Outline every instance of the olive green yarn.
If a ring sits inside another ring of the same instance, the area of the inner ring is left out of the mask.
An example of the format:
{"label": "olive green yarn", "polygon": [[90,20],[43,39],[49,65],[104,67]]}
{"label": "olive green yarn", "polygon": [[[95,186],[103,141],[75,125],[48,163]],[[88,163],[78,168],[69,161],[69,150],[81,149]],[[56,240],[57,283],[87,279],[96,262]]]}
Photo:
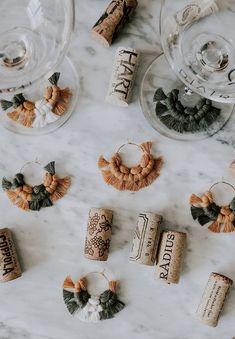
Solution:
{"label": "olive green yarn", "polygon": [[194,220],[196,220],[197,219],[201,226],[204,226],[208,222],[217,220],[217,218],[220,212],[220,208],[217,204],[213,203],[212,203],[206,207],[203,208],[199,207],[191,206],[191,214]]}
{"label": "olive green yarn", "polygon": [[60,76],[60,73],[58,72],[56,72],[48,79],[51,84],[57,86]]}
{"label": "olive green yarn", "polygon": [[184,107],[179,99],[179,89],[174,89],[166,95],[162,88],[158,88],[154,95],[153,100],[156,104],[155,111],[160,120],[164,125],[170,129],[174,130],[179,133],[194,133],[206,130],[219,116],[221,111],[217,108],[212,105],[212,101],[208,99],[202,98],[199,102],[195,107]]}
{"label": "olive green yarn", "polygon": [[43,168],[52,175],[56,174],[55,173],[55,161],[53,161],[49,163]]}
{"label": "olive green yarn", "polygon": [[101,320],[110,319],[114,317],[116,313],[117,313],[122,310],[125,306],[125,304],[119,300],[118,301],[117,294],[113,292],[110,290],[105,290],[100,296],[100,303],[103,309],[100,313],[100,318]]}

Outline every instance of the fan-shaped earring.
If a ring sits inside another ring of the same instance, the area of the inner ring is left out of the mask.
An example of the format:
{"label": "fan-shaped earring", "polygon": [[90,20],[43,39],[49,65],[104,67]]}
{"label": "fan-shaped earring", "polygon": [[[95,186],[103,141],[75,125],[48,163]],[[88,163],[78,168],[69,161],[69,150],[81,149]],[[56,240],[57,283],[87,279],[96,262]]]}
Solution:
{"label": "fan-shaped earring", "polygon": [[58,85],[58,82],[60,77],[60,73],[56,72],[48,79],[51,85],[46,88],[44,93],[43,98],[35,102],[27,100],[22,93],[18,94],[13,97],[12,101],[2,100],[0,102],[3,110],[5,111],[12,107],[16,110],[7,113],[7,116],[12,120],[28,128],[41,128],[49,124],[54,122],[59,119],[59,117],[63,115],[67,109],[71,95],[70,89],[68,88],[61,89]]}
{"label": "fan-shaped earring", "polygon": [[212,221],[208,227],[211,232],[219,233],[223,232],[224,233],[235,232],[235,196],[232,200],[227,206],[220,206],[215,203],[213,197],[212,190],[216,185],[220,184],[224,184],[230,187],[235,191],[235,187],[227,182],[222,181],[212,185],[210,189],[206,193],[199,197],[194,194],[191,195],[190,200],[191,208],[191,212],[193,219],[198,221],[202,226]]}
{"label": "fan-shaped earring", "polygon": [[[129,143],[122,145],[118,150],[112,157],[110,162],[106,160],[103,156],[100,156],[98,163],[98,167],[101,168],[107,167],[107,170],[102,170],[102,174],[105,182],[110,185],[121,191],[126,190],[133,191],[137,191],[150,185],[160,175],[160,171],[163,163],[162,157],[154,158],[151,152],[152,142],[146,142],[140,145],[133,143],[129,142]],[[143,154],[140,162],[137,166],[131,167],[132,168],[123,165],[121,157],[119,153],[122,148],[128,144],[136,146],[141,150]]]}
{"label": "fan-shaped earring", "polygon": [[[111,319],[120,311],[125,307],[124,303],[118,299],[117,292],[118,285],[117,281],[111,281],[107,278],[103,272],[91,272],[84,277],[80,278],[75,284],[69,276],[64,280],[63,287],[63,298],[66,306],[70,314],[79,318],[79,320],[87,322],[97,322],[101,320]],[[86,277],[90,274],[99,274],[107,280],[108,284],[108,288],[104,292],[97,296],[93,296],[88,292],[87,287],[87,281]]]}
{"label": "fan-shaped earring", "polygon": [[[17,173],[12,181],[7,180],[5,177],[2,180],[2,187],[13,204],[22,209],[27,211],[28,210],[38,211],[42,208],[52,206],[55,201],[63,197],[66,193],[71,184],[71,180],[68,176],[61,179],[57,177],[55,170],[55,163],[54,161],[45,166],[44,168],[46,172],[44,176],[43,183],[35,186],[31,186],[26,183],[22,172],[25,166],[33,162],[29,162],[25,164],[22,168],[19,173]],[[35,163],[39,164],[38,162],[34,162]]]}

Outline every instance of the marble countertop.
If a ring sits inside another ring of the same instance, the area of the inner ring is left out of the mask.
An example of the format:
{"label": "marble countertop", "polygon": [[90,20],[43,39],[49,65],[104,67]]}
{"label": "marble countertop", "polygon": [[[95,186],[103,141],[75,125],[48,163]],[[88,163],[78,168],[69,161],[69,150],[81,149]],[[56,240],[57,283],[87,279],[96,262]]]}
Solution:
{"label": "marble countertop", "polygon": [[[228,167],[235,156],[234,116],[221,132],[206,140],[192,143],[170,140],[156,133],[149,125],[142,113],[138,98],[141,77],[149,64],[161,51],[158,29],[159,0],[141,0],[132,22],[127,26],[115,44],[109,49],[105,49],[90,38],[89,30],[107,4],[106,0],[76,0],[77,9],[76,29],[69,53],[79,72],[81,79],[81,88],[77,108],[68,123],[52,134],[40,137],[30,137],[13,134],[1,128],[0,137],[0,176],[16,173],[24,162],[38,158],[43,164],[55,159],[59,174],[72,174],[72,186],[67,196],[52,207],[35,213],[26,213],[11,205],[4,193],[0,193],[0,206],[1,226],[11,228],[14,233],[25,274],[19,279],[0,286],[0,339],[121,339],[232,339],[235,335],[235,287],[231,291],[217,328],[210,328],[195,320],[195,313],[209,275],[213,271],[222,273],[235,280],[235,234],[212,234],[191,220],[188,201],[189,194],[203,192],[213,183],[222,178],[234,183],[234,179],[229,176]],[[180,284],[166,286],[154,281],[154,268],[131,264],[128,259],[138,212],[151,211],[164,215],[163,227],[188,232],[188,244],[184,267]],[[88,324],[72,318],[66,311],[62,298],[61,284],[67,274],[78,276],[98,268],[110,268],[121,282],[120,297],[128,306],[113,319],[95,324]],[[97,158],[103,152],[108,158],[119,145],[128,140],[139,142],[154,140],[154,153],[164,155],[165,163],[160,177],[152,186],[137,193],[119,192],[105,185],[96,165]],[[132,103],[128,109],[111,106],[104,101],[116,48],[120,45],[134,47],[143,52]],[[111,251],[108,262],[102,265],[83,259],[83,250],[89,207],[107,207],[114,210],[114,221]]]}

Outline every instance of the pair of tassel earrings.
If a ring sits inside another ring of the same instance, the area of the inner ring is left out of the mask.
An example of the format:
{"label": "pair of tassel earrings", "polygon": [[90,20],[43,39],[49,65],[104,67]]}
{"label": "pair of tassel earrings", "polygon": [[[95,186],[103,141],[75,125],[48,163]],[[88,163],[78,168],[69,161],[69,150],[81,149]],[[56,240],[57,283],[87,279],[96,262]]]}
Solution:
{"label": "pair of tassel earrings", "polygon": [[47,125],[56,121],[65,113],[68,107],[71,96],[71,90],[67,87],[62,89],[58,86],[58,82],[60,77],[60,73],[56,72],[48,79],[51,85],[46,88],[44,92],[43,98],[35,102],[27,100],[22,93],[18,94],[13,97],[12,101],[4,100],[0,101],[2,109],[5,111],[13,107],[15,110],[7,113],[7,116],[12,120],[28,128],[42,128]]}

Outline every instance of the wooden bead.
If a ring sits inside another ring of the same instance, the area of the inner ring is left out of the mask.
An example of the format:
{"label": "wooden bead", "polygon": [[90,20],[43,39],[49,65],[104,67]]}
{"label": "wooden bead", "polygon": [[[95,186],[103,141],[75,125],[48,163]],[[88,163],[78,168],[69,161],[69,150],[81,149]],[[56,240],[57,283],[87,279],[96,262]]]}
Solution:
{"label": "wooden bead", "polygon": [[20,186],[16,188],[15,191],[17,193],[21,192],[23,188]]}
{"label": "wooden bead", "polygon": [[142,171],[142,167],[139,165],[137,166],[132,168],[130,172],[132,173],[130,174],[137,174],[141,172]]}
{"label": "wooden bead", "polygon": [[129,168],[128,168],[125,166],[121,165],[120,168],[120,172],[125,174],[129,174],[130,172]]}
{"label": "wooden bead", "polygon": [[46,187],[46,191],[52,194],[54,191],[54,190],[49,187]]}
{"label": "wooden bead", "polygon": [[27,193],[32,193],[33,191],[32,187],[28,185],[24,185],[23,187],[23,191]]}
{"label": "wooden bead", "polygon": [[44,93],[44,97],[47,101],[48,100],[51,98],[52,92],[53,90],[51,86],[49,87],[47,87]]}
{"label": "wooden bead", "polygon": [[144,168],[148,165],[150,159],[149,156],[150,155],[144,154],[142,157],[140,164],[141,167]]}
{"label": "wooden bead", "polygon": [[33,102],[29,101],[25,101],[23,104],[24,108],[30,111],[31,109],[32,111],[35,107],[35,104]]}
{"label": "wooden bead", "polygon": [[49,187],[52,181],[52,175],[50,173],[46,173],[44,177],[44,179],[43,183],[45,187]]}

